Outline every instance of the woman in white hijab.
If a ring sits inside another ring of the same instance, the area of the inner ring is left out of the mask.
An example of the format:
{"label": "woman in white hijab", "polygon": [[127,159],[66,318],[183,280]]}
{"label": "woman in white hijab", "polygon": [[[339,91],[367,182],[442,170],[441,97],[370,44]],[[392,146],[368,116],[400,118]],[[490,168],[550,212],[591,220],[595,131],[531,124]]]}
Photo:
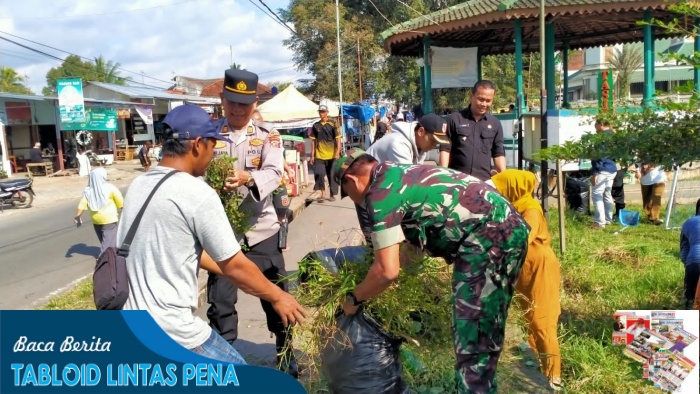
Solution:
{"label": "woman in white hijab", "polygon": [[111,246],[116,247],[116,241],[118,222],[118,209],[123,208],[123,197],[118,188],[107,182],[107,175],[104,168],[99,167],[95,169],[90,173],[88,186],[84,189],[83,196],[79,204],[74,221],[77,226],[81,224],[81,215],[85,210],[89,210],[94,228],[98,238],[101,243],[101,254],[107,248]]}

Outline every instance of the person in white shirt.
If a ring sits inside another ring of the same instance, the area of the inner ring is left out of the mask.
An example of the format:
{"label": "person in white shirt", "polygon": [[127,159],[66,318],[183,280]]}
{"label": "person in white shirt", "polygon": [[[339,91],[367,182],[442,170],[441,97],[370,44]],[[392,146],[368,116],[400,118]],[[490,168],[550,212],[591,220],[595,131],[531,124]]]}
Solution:
{"label": "person in white shirt", "polygon": [[640,180],[644,211],[650,222],[656,225],[660,225],[664,222],[660,218],[661,201],[665,187],[666,176],[664,171],[660,168],[648,163],[638,166],[635,177]]}
{"label": "person in white shirt", "polygon": [[[391,132],[372,145],[366,152],[380,162],[390,162],[396,164],[422,164],[428,152],[436,148],[438,144],[449,144],[446,134],[446,124],[443,118],[432,113],[423,116],[416,122],[397,121],[391,125]],[[371,245],[371,236],[372,228],[367,211],[362,207],[356,204],[356,209],[362,232],[368,245]]]}

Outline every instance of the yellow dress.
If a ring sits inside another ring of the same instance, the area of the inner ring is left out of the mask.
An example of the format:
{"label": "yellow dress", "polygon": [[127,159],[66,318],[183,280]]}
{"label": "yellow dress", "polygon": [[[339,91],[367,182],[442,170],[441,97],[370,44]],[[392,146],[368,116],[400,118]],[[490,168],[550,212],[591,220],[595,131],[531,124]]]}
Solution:
{"label": "yellow dress", "polygon": [[558,320],[561,312],[560,301],[560,264],[557,257],[551,247],[551,239],[540,204],[532,196],[536,181],[532,173],[520,170],[507,170],[496,175],[492,179],[499,192],[510,201],[531,227],[529,235],[529,246],[525,261],[515,288],[523,296],[518,299],[524,311],[529,333],[528,342],[530,346],[540,357],[541,368],[543,373],[550,381],[559,382],[561,374],[561,360],[557,332]]}

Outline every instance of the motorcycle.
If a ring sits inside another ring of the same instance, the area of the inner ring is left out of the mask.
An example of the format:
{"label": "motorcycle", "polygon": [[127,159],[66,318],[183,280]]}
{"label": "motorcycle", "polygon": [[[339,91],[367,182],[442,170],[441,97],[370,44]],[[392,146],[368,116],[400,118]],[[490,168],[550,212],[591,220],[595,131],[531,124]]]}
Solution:
{"label": "motorcycle", "polygon": [[90,164],[93,166],[102,166],[106,165],[107,160],[105,159],[101,159],[94,153],[90,150],[86,150],[84,154],[87,155],[88,159],[90,160]]}
{"label": "motorcycle", "polygon": [[0,210],[6,204],[11,204],[16,208],[30,208],[35,194],[32,188],[33,179],[13,179],[15,180],[4,181],[0,182]]}

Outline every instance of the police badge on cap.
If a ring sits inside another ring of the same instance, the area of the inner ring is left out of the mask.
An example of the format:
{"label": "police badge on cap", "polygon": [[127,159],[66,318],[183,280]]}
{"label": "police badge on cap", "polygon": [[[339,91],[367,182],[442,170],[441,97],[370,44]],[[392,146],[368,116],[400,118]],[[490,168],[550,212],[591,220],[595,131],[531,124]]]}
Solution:
{"label": "police badge on cap", "polygon": [[242,104],[251,104],[255,102],[257,98],[257,93],[258,75],[254,73],[244,70],[237,70],[229,69],[225,71],[225,75],[223,89],[223,94],[225,99],[231,102]]}

